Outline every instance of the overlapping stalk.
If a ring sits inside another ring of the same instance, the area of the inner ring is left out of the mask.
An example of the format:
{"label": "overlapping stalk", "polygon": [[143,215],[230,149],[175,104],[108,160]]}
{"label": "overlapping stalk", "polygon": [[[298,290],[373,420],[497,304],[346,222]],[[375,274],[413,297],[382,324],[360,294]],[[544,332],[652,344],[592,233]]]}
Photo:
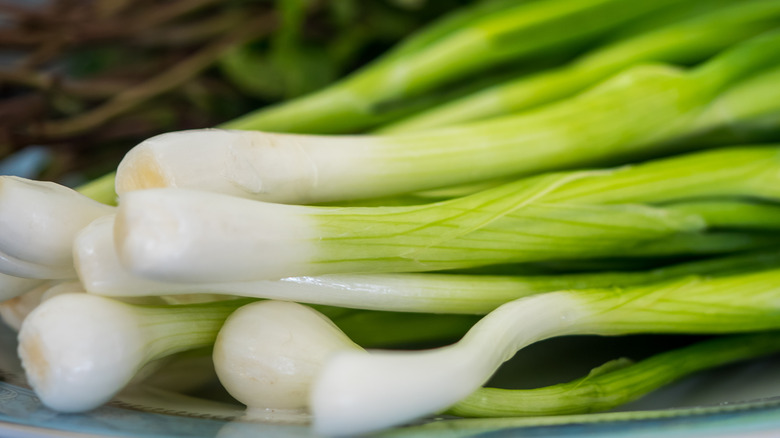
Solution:
{"label": "overlapping stalk", "polygon": [[[370,127],[394,115],[392,111],[399,101],[417,96],[500,64],[564,49],[602,35],[631,20],[654,11],[684,3],[679,0],[665,0],[638,4],[625,0],[542,0],[530,2],[497,1],[489,5],[480,5],[449,17],[409,40],[380,60],[323,91],[248,114],[223,126],[230,129],[272,130],[277,132],[332,133],[352,132]],[[557,32],[565,27],[568,32]]]}
{"label": "overlapping stalk", "polygon": [[500,263],[606,257],[696,253],[697,244],[706,250],[710,244],[740,245],[749,235],[706,236],[699,233],[708,227],[702,216],[638,204],[680,201],[689,198],[741,196],[778,200],[779,153],[776,147],[746,147],[704,152],[610,171],[570,172],[528,178],[464,197],[432,204],[402,207],[313,207],[272,204],[215,194],[173,189],[144,190],[124,194],[114,227],[116,249],[120,262],[135,275],[151,279],[191,283],[259,280],[347,272],[403,272],[461,268]]}
{"label": "overlapping stalk", "polygon": [[438,106],[384,127],[377,132],[394,133],[428,130],[443,126],[454,126],[462,123],[502,116],[535,108],[573,95],[632,65],[648,62],[663,62],[688,63],[699,61],[749,37],[776,26],[780,8],[776,1],[762,1],[742,2],[724,7],[716,7],[710,12],[635,35],[598,48],[567,65],[501,83],[486,89]]}

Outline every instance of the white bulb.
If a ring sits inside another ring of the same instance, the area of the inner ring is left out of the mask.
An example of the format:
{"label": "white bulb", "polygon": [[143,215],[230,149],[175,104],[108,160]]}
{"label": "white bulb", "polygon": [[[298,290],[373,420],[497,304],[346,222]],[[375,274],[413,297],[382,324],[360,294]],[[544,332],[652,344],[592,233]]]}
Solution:
{"label": "white bulb", "polygon": [[325,316],[309,307],[295,303],[278,301],[262,301],[244,306],[231,315],[222,328],[215,343],[213,356],[216,372],[223,385],[231,395],[250,408],[274,410],[307,410],[310,390],[314,379],[327,359],[336,352],[347,350],[362,350]]}
{"label": "white bulb", "polygon": [[146,341],[140,333],[138,320],[129,306],[114,300],[81,293],[66,293],[47,300],[30,313],[22,324],[19,336],[19,354],[29,382],[44,405],[61,412],[79,412],[95,408],[108,401],[129,382],[146,359]]}

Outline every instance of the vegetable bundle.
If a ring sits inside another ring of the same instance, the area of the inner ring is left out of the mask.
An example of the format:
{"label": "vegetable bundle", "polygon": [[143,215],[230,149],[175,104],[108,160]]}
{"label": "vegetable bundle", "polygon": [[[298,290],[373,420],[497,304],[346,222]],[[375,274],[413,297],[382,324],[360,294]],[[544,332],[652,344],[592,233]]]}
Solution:
{"label": "vegetable bundle", "polygon": [[[668,0],[639,5],[625,0],[493,0],[454,12],[366,67],[323,91],[256,111],[216,129],[165,133],[144,141],[127,154],[115,173],[75,191],[53,184],[0,176],[0,293],[19,326],[19,353],[31,384],[47,407],[69,412],[93,409],[181,352],[211,349],[217,375],[230,394],[261,418],[312,422],[316,432],[337,435],[366,433],[443,412],[460,416],[546,415],[610,409],[692,372],[779,351],[780,343],[780,195],[780,2]],[[632,365],[615,361],[574,382],[531,390],[481,388],[500,365],[529,343],[563,334],[620,335],[637,333],[734,335],[664,353]],[[488,82],[481,89],[444,93],[478,77]],[[117,206],[98,203],[114,197],[118,193]],[[365,351],[378,346],[405,351]],[[414,351],[421,344],[441,347]]]}

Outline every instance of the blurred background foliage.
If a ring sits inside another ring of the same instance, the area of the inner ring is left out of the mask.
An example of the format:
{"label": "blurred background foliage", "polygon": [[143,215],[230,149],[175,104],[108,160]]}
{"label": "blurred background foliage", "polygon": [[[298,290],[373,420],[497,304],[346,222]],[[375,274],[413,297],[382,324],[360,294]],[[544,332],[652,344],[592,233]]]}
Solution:
{"label": "blurred background foliage", "polygon": [[27,173],[23,176],[75,185],[113,170],[127,150],[145,138],[167,131],[213,126],[269,104],[316,90],[366,63],[404,37],[445,12],[471,2],[464,0],[39,0],[0,0],[0,173],[10,165]]}

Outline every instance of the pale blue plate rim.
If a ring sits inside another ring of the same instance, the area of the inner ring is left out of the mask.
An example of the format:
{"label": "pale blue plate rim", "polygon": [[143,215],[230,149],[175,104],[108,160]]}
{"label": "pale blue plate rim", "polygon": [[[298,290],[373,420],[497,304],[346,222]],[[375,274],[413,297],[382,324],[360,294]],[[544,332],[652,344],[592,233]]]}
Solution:
{"label": "pale blue plate rim", "polygon": [[[757,434],[768,436],[780,436],[780,397],[753,401],[692,408],[645,411],[647,418],[627,419],[624,412],[582,415],[551,419],[512,419],[500,426],[488,426],[482,420],[463,420],[455,422],[433,422],[415,426],[399,428],[380,434],[395,437],[502,437],[507,436],[530,437],[662,437],[667,438],[689,436],[749,436]],[[260,436],[303,437],[317,436],[306,426],[264,424],[246,421],[235,421],[142,411],[109,404],[87,413],[75,414],[58,413],[43,406],[32,391],[24,387],[0,381],[0,436],[4,436],[3,431],[12,432],[14,425],[31,427],[40,436],[61,436],[61,432],[105,437],[152,438],[190,437],[195,438],[240,438]],[[538,424],[542,422],[556,423],[569,422],[566,424]]]}

